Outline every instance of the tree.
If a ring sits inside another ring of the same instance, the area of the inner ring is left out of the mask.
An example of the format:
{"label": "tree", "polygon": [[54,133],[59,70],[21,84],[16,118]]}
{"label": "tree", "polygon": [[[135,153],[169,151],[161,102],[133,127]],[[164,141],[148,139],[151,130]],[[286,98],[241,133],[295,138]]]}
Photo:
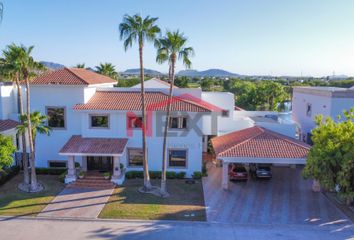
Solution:
{"label": "tree", "polygon": [[347,204],[349,204],[353,201],[354,195],[354,121],[354,108],[352,108],[348,111],[344,111],[344,121],[340,121],[340,117],[338,117],[338,121],[335,121],[329,117],[323,120],[323,116],[319,115],[315,119],[317,126],[312,132],[312,136],[313,146],[310,151],[308,156],[306,165],[303,171],[304,178],[313,178],[319,181],[321,185],[326,189],[332,189],[339,188],[339,194],[346,198]]}
{"label": "tree", "polygon": [[277,109],[278,104],[286,100],[287,100],[288,96],[285,91],[283,86],[279,83],[272,81],[260,81],[257,86],[257,104],[259,109],[264,110],[268,110],[273,111]]}
{"label": "tree", "polygon": [[120,35],[120,39],[124,41],[123,45],[126,52],[128,48],[132,47],[133,43],[138,43],[139,52],[140,74],[141,92],[142,114],[142,137],[143,157],[144,179],[144,185],[143,190],[147,191],[151,190],[151,185],[149,173],[148,168],[148,161],[146,141],[146,110],[145,101],[144,78],[144,74],[143,51],[145,42],[154,42],[157,36],[160,32],[160,28],[156,24],[157,18],[153,18],[148,16],[143,19],[140,15],[137,14],[132,16],[125,15],[122,22],[119,26]]}
{"label": "tree", "polygon": [[5,136],[0,134],[0,169],[1,169],[5,166],[11,166],[13,162],[13,155],[16,150],[16,147],[14,146],[12,138],[9,136]]}
{"label": "tree", "polygon": [[180,77],[176,77],[174,82],[175,86],[182,88],[186,88],[190,87],[188,85],[188,78],[184,76]]}
{"label": "tree", "polygon": [[[1,69],[1,76],[11,81],[15,82],[17,89],[18,109],[18,113],[20,116],[24,114],[23,99],[22,94],[22,90],[20,82],[20,79],[24,79],[21,74],[21,69],[18,60],[20,57],[22,51],[21,47],[13,44],[7,46],[3,52],[4,58],[0,59]],[[27,149],[26,148],[27,144],[25,143],[27,142],[25,134],[21,134],[22,146],[22,166],[24,170],[24,184],[29,186],[30,181],[28,169]]]}
{"label": "tree", "polygon": [[165,122],[163,143],[162,162],[161,192],[163,196],[167,196],[166,181],[167,157],[167,140],[168,128],[170,120],[171,102],[172,102],[174,81],[175,79],[175,72],[176,60],[181,59],[183,63],[186,68],[190,68],[191,64],[190,57],[194,54],[194,50],[190,47],[186,47],[187,38],[181,33],[178,30],[174,32],[167,31],[166,36],[156,40],[155,45],[157,48],[157,54],[156,61],[161,64],[167,61],[169,65],[169,80],[170,84],[169,91],[169,95],[167,105],[167,109]]}
{"label": "tree", "polygon": [[38,183],[36,174],[34,152],[33,138],[31,128],[32,130],[30,103],[31,105],[30,92],[30,78],[36,75],[40,71],[44,70],[45,68],[43,65],[35,61],[31,55],[33,50],[34,46],[26,47],[22,45],[20,47],[20,53],[18,57],[17,61],[20,71],[21,76],[24,78],[26,87],[26,109],[27,123],[28,127],[27,128],[28,138],[30,153],[31,177],[30,190],[31,192],[40,190],[40,186]]}
{"label": "tree", "polygon": [[[51,128],[47,125],[47,116],[43,115],[41,115],[41,113],[37,111],[33,112],[32,112],[30,116],[31,120],[32,130],[32,136],[33,140],[34,152],[35,154],[36,146],[36,139],[37,133],[43,134],[50,135]],[[16,127],[18,128],[17,129],[18,133],[23,134],[25,133],[28,127],[27,115],[22,115],[21,117],[20,115],[21,122],[23,122],[24,123]]]}
{"label": "tree", "polygon": [[115,69],[115,66],[113,64],[109,63],[100,63],[100,65],[98,66],[96,66],[96,72],[109,77],[116,80],[118,79],[118,73]]}
{"label": "tree", "polygon": [[85,67],[85,63],[79,63],[74,66],[76,68],[80,68],[84,69]]}
{"label": "tree", "polygon": [[4,10],[3,4],[4,3],[0,2],[0,23],[2,21],[3,17],[3,8]]}
{"label": "tree", "polygon": [[210,91],[213,85],[213,81],[209,78],[203,78],[205,79],[201,79],[201,87],[203,91]]}

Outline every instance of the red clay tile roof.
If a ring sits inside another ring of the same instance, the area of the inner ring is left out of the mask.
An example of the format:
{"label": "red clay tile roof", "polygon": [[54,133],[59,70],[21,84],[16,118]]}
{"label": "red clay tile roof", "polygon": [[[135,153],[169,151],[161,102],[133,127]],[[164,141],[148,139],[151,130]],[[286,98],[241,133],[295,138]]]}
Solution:
{"label": "red clay tile roof", "polygon": [[[141,99],[140,92],[134,91],[130,92],[114,91],[97,91],[91,99],[85,104],[78,104],[74,106],[74,110],[122,110],[141,111]],[[168,95],[160,92],[145,92],[146,109],[152,111],[165,111],[167,106],[168,99]],[[178,97],[174,97],[172,101],[172,111],[202,112],[209,112],[213,110],[195,102]]]}
{"label": "red clay tile roof", "polygon": [[124,138],[82,138],[81,135],[73,135],[58,153],[65,155],[66,154],[106,154],[104,155],[113,154],[121,154],[124,150],[127,143],[128,139]]}
{"label": "red clay tile roof", "polygon": [[84,69],[74,68],[66,68],[48,72],[47,72],[32,80],[31,84],[38,85],[47,85],[51,84],[58,85],[88,85],[97,84],[112,83],[116,83],[117,81],[110,78],[106,76]]}
{"label": "red clay tile roof", "polygon": [[214,150],[218,157],[236,157],[259,158],[296,158],[303,159],[307,157],[310,147],[310,146],[300,141],[274,132],[260,127],[253,127],[234,132],[218,137],[216,137],[211,140]]}
{"label": "red clay tile roof", "polygon": [[9,119],[5,120],[0,120],[0,132],[1,132],[15,128],[20,124],[19,122],[12,120]]}

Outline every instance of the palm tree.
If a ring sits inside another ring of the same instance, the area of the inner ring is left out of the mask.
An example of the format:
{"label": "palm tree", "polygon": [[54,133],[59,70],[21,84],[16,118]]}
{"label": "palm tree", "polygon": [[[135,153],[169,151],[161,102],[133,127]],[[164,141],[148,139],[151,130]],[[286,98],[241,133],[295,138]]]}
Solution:
{"label": "palm tree", "polygon": [[32,125],[30,115],[31,114],[30,107],[31,100],[30,99],[30,78],[36,75],[40,71],[44,70],[45,68],[43,65],[35,61],[31,55],[34,46],[26,47],[22,45],[20,47],[20,53],[17,61],[19,65],[20,73],[23,77],[25,81],[26,87],[26,110],[27,122],[28,128],[27,128],[30,153],[31,177],[30,191],[38,191],[40,186],[38,183],[36,174],[34,153],[34,149],[33,138],[31,128],[32,130]]}
{"label": "palm tree", "polygon": [[143,156],[144,180],[144,185],[143,190],[148,192],[151,188],[151,184],[148,168],[148,160],[146,142],[146,108],[145,103],[144,80],[144,73],[143,54],[143,50],[145,41],[150,42],[154,42],[157,36],[160,32],[160,28],[156,24],[157,18],[153,18],[149,16],[143,18],[137,14],[132,16],[125,15],[122,22],[119,26],[120,34],[120,39],[124,41],[124,46],[125,52],[129,48],[136,42],[138,43],[140,64],[140,73],[141,91],[142,113],[142,134]]}
{"label": "palm tree", "polygon": [[[14,44],[12,44],[7,46],[3,52],[4,58],[1,59],[1,76],[14,82],[15,82],[17,89],[18,109],[18,113],[20,116],[24,114],[23,102],[22,91],[20,84],[20,80],[22,77],[20,71],[20,67],[17,61],[19,57],[22,49]],[[22,164],[24,171],[24,184],[29,186],[30,181],[28,169],[28,164],[26,144],[26,139],[25,134],[21,134],[22,146]],[[22,125],[24,123],[21,121]]]}
{"label": "palm tree", "polygon": [[169,80],[170,84],[165,126],[163,143],[162,164],[161,190],[162,197],[168,195],[166,187],[166,177],[167,155],[167,142],[168,128],[170,120],[171,102],[172,102],[174,81],[175,79],[175,67],[177,59],[181,59],[186,68],[190,68],[191,64],[190,57],[194,55],[194,50],[190,47],[186,47],[187,38],[181,33],[178,30],[174,32],[167,31],[166,36],[156,40],[155,45],[157,49],[157,54],[156,61],[161,64],[168,61],[169,67]]}
{"label": "palm tree", "polygon": [[0,23],[2,21],[3,17],[3,8],[4,10],[3,4],[4,3],[0,2]]}
{"label": "palm tree", "polygon": [[83,68],[84,70],[85,66],[85,63],[79,63],[74,66],[76,68]]}
{"label": "palm tree", "polygon": [[[36,143],[36,139],[37,133],[43,134],[50,135],[51,128],[46,124],[47,122],[47,116],[43,115],[41,115],[41,113],[37,111],[34,112],[30,114],[30,115],[32,130],[33,145],[34,149],[34,153],[35,155]],[[20,118],[22,123],[24,123],[18,126],[17,125],[17,129],[18,133],[23,134],[27,131],[28,125],[27,115],[21,115]]]}
{"label": "palm tree", "polygon": [[100,63],[99,66],[96,66],[96,72],[109,77],[116,80],[118,79],[118,72],[116,70],[114,65],[110,63]]}

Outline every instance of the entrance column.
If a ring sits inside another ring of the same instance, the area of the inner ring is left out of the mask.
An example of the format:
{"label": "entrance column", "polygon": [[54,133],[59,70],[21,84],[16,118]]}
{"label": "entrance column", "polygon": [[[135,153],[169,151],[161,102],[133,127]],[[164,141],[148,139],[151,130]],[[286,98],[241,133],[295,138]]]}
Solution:
{"label": "entrance column", "polygon": [[113,159],[113,172],[112,176],[111,181],[117,184],[119,184],[120,181],[119,180],[121,177],[120,160],[118,156],[114,156]]}
{"label": "entrance column", "polygon": [[68,156],[68,174],[67,174],[65,179],[65,183],[69,183],[75,181],[76,181],[76,176],[75,161],[75,157],[73,156]]}
{"label": "entrance column", "polygon": [[229,163],[223,161],[222,172],[222,187],[224,190],[228,190],[229,184],[229,176],[228,171]]}

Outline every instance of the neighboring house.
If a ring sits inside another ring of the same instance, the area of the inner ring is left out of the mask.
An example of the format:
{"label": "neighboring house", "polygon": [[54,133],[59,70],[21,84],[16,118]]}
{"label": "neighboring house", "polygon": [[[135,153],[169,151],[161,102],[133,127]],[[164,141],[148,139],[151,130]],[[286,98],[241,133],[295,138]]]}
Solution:
{"label": "neighboring house", "polygon": [[337,119],[337,116],[342,114],[344,110],[348,110],[354,106],[354,89],[352,88],[320,87],[295,87],[293,91],[292,108],[292,117],[294,121],[298,124],[299,130],[300,139],[305,142],[311,143],[311,130],[316,127],[314,120],[316,115],[322,114],[325,117],[329,116],[334,119]]}

